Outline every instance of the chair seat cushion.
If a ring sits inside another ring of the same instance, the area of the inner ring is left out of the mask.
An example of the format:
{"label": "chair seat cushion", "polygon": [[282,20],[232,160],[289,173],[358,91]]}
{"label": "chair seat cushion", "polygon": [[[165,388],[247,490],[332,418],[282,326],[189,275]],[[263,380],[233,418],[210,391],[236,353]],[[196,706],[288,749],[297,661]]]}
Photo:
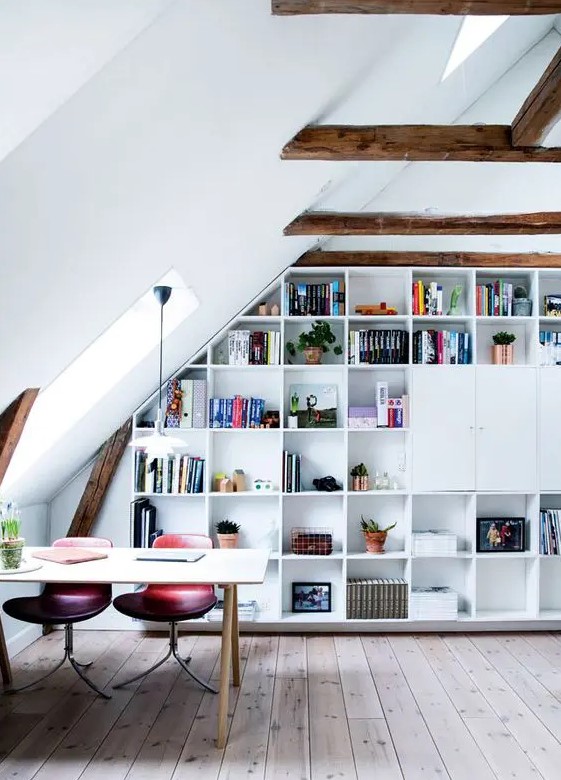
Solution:
{"label": "chair seat cushion", "polygon": [[3,608],[6,614],[13,618],[31,623],[39,624],[48,623],[55,624],[79,622],[94,617],[104,611],[111,604],[111,598],[101,593],[92,593],[88,595],[84,594],[73,595],[68,594],[61,598],[43,594],[35,597],[21,597],[10,599],[4,603]]}
{"label": "chair seat cushion", "polygon": [[168,622],[201,618],[215,606],[217,599],[211,587],[207,585],[182,587],[150,585],[148,589],[118,596],[113,601],[114,608],[128,617],[159,622]]}

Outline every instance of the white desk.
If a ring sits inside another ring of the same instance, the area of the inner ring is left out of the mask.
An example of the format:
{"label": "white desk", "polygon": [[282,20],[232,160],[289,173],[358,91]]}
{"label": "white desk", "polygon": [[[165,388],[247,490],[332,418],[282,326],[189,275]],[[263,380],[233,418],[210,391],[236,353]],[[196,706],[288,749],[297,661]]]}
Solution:
{"label": "white desk", "polygon": [[[217,746],[224,747],[226,738],[230,666],[233,672],[233,685],[238,686],[240,682],[237,598],[237,586],[241,584],[260,584],[264,581],[269,557],[269,550],[242,549],[226,550],[217,549],[203,550],[205,557],[194,563],[143,561],[134,560],[137,555],[157,557],[164,551],[158,549],[142,550],[127,548],[113,548],[107,550],[108,558],[76,564],[65,565],[32,558],[32,552],[49,548],[28,548],[24,549],[24,559],[41,563],[41,568],[35,571],[0,575],[0,582],[31,582],[40,583],[63,582],[69,583],[144,584],[220,584],[224,589],[224,609],[222,635]],[[4,683],[11,684],[11,669],[2,627],[0,622],[0,666]],[[177,553],[197,551],[177,549]]]}

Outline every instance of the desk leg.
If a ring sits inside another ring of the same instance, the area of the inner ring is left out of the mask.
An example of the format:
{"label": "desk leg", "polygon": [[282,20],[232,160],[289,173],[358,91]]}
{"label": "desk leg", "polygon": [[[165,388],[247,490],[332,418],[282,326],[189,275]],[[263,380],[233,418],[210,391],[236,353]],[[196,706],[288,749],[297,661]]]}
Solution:
{"label": "desk leg", "polygon": [[10,687],[12,684],[12,673],[11,666],[6,644],[4,632],[0,617],[0,669],[4,685]]}
{"label": "desk leg", "polygon": [[237,585],[232,585],[232,621],[231,644],[232,659],[233,681],[234,686],[239,687],[240,683],[240,667],[239,644],[238,606],[237,591]]}
{"label": "desk leg", "polygon": [[222,634],[221,649],[220,680],[218,715],[218,723],[217,748],[225,748],[226,740],[229,694],[230,671],[232,646],[233,610],[233,587],[230,585],[224,585],[224,604]]}

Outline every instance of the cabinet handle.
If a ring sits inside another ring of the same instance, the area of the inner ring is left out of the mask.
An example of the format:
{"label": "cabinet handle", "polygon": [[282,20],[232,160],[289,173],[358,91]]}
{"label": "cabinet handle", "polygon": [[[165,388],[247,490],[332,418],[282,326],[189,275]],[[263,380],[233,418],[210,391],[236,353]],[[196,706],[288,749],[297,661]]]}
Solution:
{"label": "cabinet handle", "polygon": [[474,430],[474,426],[469,426],[469,430],[473,431]]}
{"label": "cabinet handle", "polygon": [[478,430],[484,430],[484,427],[482,426],[478,426]]}

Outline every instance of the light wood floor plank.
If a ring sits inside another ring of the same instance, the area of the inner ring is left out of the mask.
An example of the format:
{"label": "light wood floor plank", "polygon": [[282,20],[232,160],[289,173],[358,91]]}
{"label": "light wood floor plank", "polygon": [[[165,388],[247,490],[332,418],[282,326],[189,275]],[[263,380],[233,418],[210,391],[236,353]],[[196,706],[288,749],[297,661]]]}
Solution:
{"label": "light wood floor plank", "polygon": [[364,636],[362,640],[368,662],[374,678],[390,733],[397,753],[405,780],[441,780],[449,776],[403,673],[395,657],[387,638],[382,636]]}
{"label": "light wood floor plank", "polygon": [[349,723],[351,738],[358,780],[370,780],[374,777],[378,780],[403,780],[403,776],[387,725],[384,719],[353,719]]}
{"label": "light wood floor plank", "polygon": [[524,634],[523,636],[526,642],[545,657],[552,668],[561,671],[561,642],[557,640],[557,635],[553,635],[548,633],[537,633],[533,634]]}
{"label": "light wood floor plank", "polygon": [[551,664],[547,657],[537,650],[524,636],[508,635],[504,637],[497,635],[497,641],[511,653],[525,668],[532,675],[551,693],[561,702],[561,668],[557,668]]}
{"label": "light wood floor plank", "polygon": [[360,638],[356,636],[336,636],[334,639],[342,688],[348,720],[355,718],[366,719],[378,719],[383,717],[383,711],[364,651]]}
{"label": "light wood floor plank", "polygon": [[301,635],[293,634],[288,634],[280,636],[279,643],[279,648],[276,673],[276,679],[289,679],[298,678],[305,679],[307,675],[306,646],[306,637]]}
{"label": "light wood floor plank", "polygon": [[520,747],[510,732],[502,723],[497,716],[488,718],[467,718],[465,722],[477,743],[481,748],[499,780],[540,780],[542,776],[535,767]]}
{"label": "light wood floor plank", "polygon": [[464,636],[451,635],[446,638],[446,642],[483,693],[500,719],[513,735],[525,753],[547,780],[554,780],[558,775],[561,764],[561,746],[537,717],[469,638]]}
{"label": "light wood floor plank", "polygon": [[275,681],[270,734],[266,765],[265,780],[310,780],[310,754],[308,720],[307,681],[299,678],[281,679]]}

